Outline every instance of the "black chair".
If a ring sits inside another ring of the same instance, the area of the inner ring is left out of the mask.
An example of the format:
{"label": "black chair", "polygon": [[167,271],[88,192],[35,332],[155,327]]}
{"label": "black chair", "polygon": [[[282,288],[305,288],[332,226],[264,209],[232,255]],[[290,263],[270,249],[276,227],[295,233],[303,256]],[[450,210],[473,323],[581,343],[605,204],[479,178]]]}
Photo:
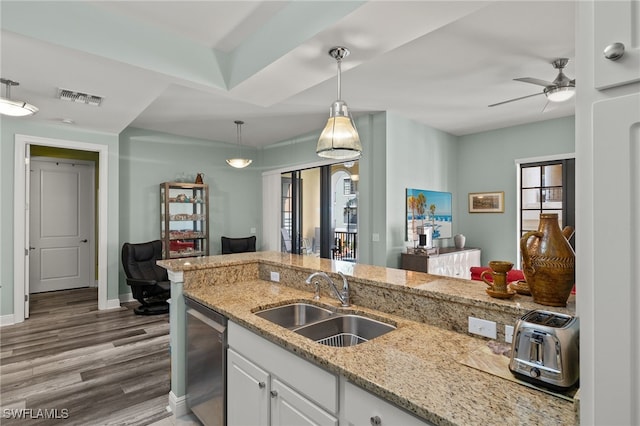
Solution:
{"label": "black chair", "polygon": [[222,250],[222,254],[228,254],[250,252],[256,252],[256,236],[237,238],[233,238],[221,236],[221,240]]}
{"label": "black chair", "polygon": [[127,283],[131,288],[133,297],[142,304],[135,308],[134,312],[139,315],[149,315],[164,314],[169,312],[169,305],[166,300],[170,297],[170,282],[167,274],[167,270],[157,265],[156,261],[162,258],[162,243],[159,239],[158,240],[137,244],[125,243],[122,248],[122,263]]}

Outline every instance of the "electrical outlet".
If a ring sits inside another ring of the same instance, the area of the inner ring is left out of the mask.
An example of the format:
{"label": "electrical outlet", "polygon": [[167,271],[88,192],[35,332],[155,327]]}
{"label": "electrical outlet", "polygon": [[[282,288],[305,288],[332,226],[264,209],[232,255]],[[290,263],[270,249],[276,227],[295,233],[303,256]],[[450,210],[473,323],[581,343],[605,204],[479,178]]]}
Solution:
{"label": "electrical outlet", "polygon": [[512,343],[513,338],[514,328],[513,326],[505,325],[505,342],[508,343]]}
{"label": "electrical outlet", "polygon": [[497,335],[496,324],[495,322],[485,320],[472,317],[468,317],[469,322],[468,331],[473,334],[475,334],[494,339],[496,339]]}
{"label": "electrical outlet", "polygon": [[372,236],[372,241],[374,242],[378,242],[380,241],[380,237],[378,233],[373,233]]}
{"label": "electrical outlet", "polygon": [[271,271],[270,273],[270,277],[271,281],[275,282],[279,282],[280,280],[280,276],[279,272]]}
{"label": "electrical outlet", "polygon": [[256,234],[256,229],[257,228],[254,227],[250,228],[250,234]]}

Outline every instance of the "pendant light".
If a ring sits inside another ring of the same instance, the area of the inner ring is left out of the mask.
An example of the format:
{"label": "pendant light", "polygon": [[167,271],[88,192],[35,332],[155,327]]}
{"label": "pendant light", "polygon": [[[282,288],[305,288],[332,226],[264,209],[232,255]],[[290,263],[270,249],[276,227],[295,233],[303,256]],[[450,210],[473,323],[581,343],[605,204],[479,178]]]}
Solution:
{"label": "pendant light", "polygon": [[5,85],[6,89],[5,90],[6,97],[0,97],[0,114],[11,116],[25,116],[32,115],[38,112],[38,108],[24,101],[12,100],[10,94],[11,86],[15,86],[19,85],[19,82],[14,81],[2,78],[0,79],[0,83]]}
{"label": "pendant light", "polygon": [[342,59],[349,55],[350,51],[344,47],[334,47],[329,50],[329,55],[337,61],[337,100],[330,106],[330,116],[327,123],[318,140],[316,152],[320,157],[345,160],[358,158],[361,154],[362,148],[358,133],[352,118],[348,110],[348,106],[341,98],[341,63]]}
{"label": "pendant light", "polygon": [[[234,158],[230,158],[225,161],[232,167],[241,169],[246,167],[253,163],[251,159],[239,157]],[[233,122],[237,125],[237,136],[238,144],[240,147],[240,156],[242,155],[241,140],[241,127],[244,123],[244,121],[237,120]]]}

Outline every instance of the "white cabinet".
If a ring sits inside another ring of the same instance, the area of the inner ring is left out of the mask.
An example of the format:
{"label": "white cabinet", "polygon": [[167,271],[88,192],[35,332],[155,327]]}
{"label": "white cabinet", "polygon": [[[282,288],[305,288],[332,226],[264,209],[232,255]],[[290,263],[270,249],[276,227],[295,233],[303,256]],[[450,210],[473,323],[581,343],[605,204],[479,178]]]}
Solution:
{"label": "white cabinet", "polygon": [[[594,6],[594,64],[594,86],[598,89],[610,88],[634,82],[640,81],[640,47],[635,39],[640,29],[640,7],[636,0],[622,0],[618,1],[595,1]],[[607,59],[604,53],[605,49],[613,47],[617,43],[624,46],[624,55],[616,60]]]}
{"label": "white cabinet", "polygon": [[227,387],[227,422],[228,426],[265,425],[319,425],[336,426],[338,422],[338,377],[320,368],[234,323],[229,321],[228,334]]}
{"label": "white cabinet", "polygon": [[402,269],[424,272],[431,274],[447,276],[455,278],[471,279],[470,267],[475,266],[481,266],[481,250],[473,248],[469,249],[442,248],[438,254],[423,254],[401,253],[401,265]]}
{"label": "white cabinet", "polygon": [[269,426],[269,405],[270,377],[268,373],[233,350],[228,348],[227,357],[227,425],[231,426],[236,425],[241,426],[246,425]]}
{"label": "white cabinet", "polygon": [[347,425],[352,426],[394,426],[398,425],[407,426],[421,426],[430,425],[432,424],[417,417],[350,383],[345,381],[342,393],[341,406],[344,407],[343,411],[344,419]]}
{"label": "white cabinet", "polygon": [[449,253],[442,253],[436,256],[429,256],[428,265],[428,273],[438,275],[442,275],[457,278],[461,278],[470,279],[471,275],[470,270],[472,266],[481,266],[481,251],[478,249],[471,249],[469,250],[454,251]]}
{"label": "white cabinet", "polygon": [[275,378],[272,380],[270,393],[271,399],[271,425],[276,426],[289,426],[293,425],[300,426],[337,426],[338,422],[337,418],[322,409],[314,403],[303,397],[296,391],[279,380]]}

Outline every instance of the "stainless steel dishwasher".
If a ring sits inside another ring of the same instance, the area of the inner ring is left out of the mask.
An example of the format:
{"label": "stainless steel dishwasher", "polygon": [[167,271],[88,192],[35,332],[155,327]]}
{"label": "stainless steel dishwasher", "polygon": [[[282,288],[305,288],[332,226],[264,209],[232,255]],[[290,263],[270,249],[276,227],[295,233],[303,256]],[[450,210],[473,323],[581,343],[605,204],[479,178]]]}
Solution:
{"label": "stainless steel dishwasher", "polygon": [[224,426],[226,422],[226,358],[227,340],[226,336],[227,324],[227,318],[219,313],[185,296],[186,307],[187,338],[186,364],[187,368],[186,389],[186,404],[205,426]]}

